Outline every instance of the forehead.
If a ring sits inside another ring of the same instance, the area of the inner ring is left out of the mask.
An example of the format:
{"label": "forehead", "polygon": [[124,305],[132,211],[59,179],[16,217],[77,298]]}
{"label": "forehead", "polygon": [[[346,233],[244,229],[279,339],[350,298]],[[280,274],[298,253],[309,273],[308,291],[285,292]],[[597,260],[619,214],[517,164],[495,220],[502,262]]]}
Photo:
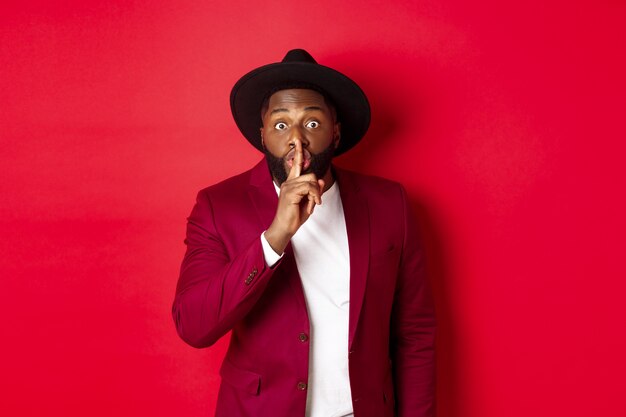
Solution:
{"label": "forehead", "polygon": [[323,96],[316,91],[308,89],[287,89],[283,90],[280,90],[271,95],[268,102],[268,106],[270,110],[276,108],[281,107],[290,108],[288,107],[311,106],[316,106],[321,108],[324,110],[328,110],[328,106],[325,101]]}

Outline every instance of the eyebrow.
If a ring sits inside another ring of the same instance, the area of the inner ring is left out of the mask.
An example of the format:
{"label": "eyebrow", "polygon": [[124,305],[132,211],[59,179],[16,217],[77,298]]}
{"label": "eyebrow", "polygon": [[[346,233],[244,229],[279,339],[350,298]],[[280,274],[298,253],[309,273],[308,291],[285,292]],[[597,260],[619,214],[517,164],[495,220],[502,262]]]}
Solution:
{"label": "eyebrow", "polygon": [[[273,109],[270,114],[272,115],[276,113],[283,112],[289,112],[289,110],[285,108],[275,108],[277,109]],[[304,108],[305,111],[317,110],[322,111],[324,110],[321,107],[317,106],[309,106]]]}

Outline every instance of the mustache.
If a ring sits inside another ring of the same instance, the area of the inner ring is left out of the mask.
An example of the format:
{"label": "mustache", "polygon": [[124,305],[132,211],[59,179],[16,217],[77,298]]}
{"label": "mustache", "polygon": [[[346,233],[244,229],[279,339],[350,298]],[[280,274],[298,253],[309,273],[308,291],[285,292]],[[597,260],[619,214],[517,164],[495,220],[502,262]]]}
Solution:
{"label": "mustache", "polygon": [[[302,174],[313,173],[319,178],[322,178],[326,173],[330,167],[335,152],[336,146],[331,142],[328,147],[316,154],[311,152],[303,148],[304,158],[310,157],[310,166]],[[284,157],[278,157],[274,155],[265,148],[264,152],[267,164],[272,176],[279,186],[286,181],[289,173],[286,168],[286,164],[295,154],[295,149],[290,150]]]}

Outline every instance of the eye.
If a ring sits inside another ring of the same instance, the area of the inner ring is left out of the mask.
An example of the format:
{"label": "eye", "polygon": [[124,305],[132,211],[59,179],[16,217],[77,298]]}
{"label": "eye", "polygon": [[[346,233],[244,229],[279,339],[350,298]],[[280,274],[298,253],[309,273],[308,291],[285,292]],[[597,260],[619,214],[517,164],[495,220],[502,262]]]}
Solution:
{"label": "eye", "polygon": [[309,121],[306,125],[307,128],[311,128],[314,129],[318,127],[319,127],[320,123],[318,121],[312,120],[313,121]]}
{"label": "eye", "polygon": [[283,122],[277,122],[274,127],[278,130],[283,130],[287,128],[287,124]]}

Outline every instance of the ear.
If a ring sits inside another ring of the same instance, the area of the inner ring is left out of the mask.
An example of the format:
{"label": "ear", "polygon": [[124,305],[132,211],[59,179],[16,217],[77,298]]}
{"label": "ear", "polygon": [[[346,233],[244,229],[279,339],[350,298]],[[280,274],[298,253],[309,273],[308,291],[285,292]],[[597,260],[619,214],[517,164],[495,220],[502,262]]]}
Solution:
{"label": "ear", "polygon": [[339,122],[336,122],[333,129],[333,142],[335,146],[336,149],[339,145],[341,137],[341,126]]}

